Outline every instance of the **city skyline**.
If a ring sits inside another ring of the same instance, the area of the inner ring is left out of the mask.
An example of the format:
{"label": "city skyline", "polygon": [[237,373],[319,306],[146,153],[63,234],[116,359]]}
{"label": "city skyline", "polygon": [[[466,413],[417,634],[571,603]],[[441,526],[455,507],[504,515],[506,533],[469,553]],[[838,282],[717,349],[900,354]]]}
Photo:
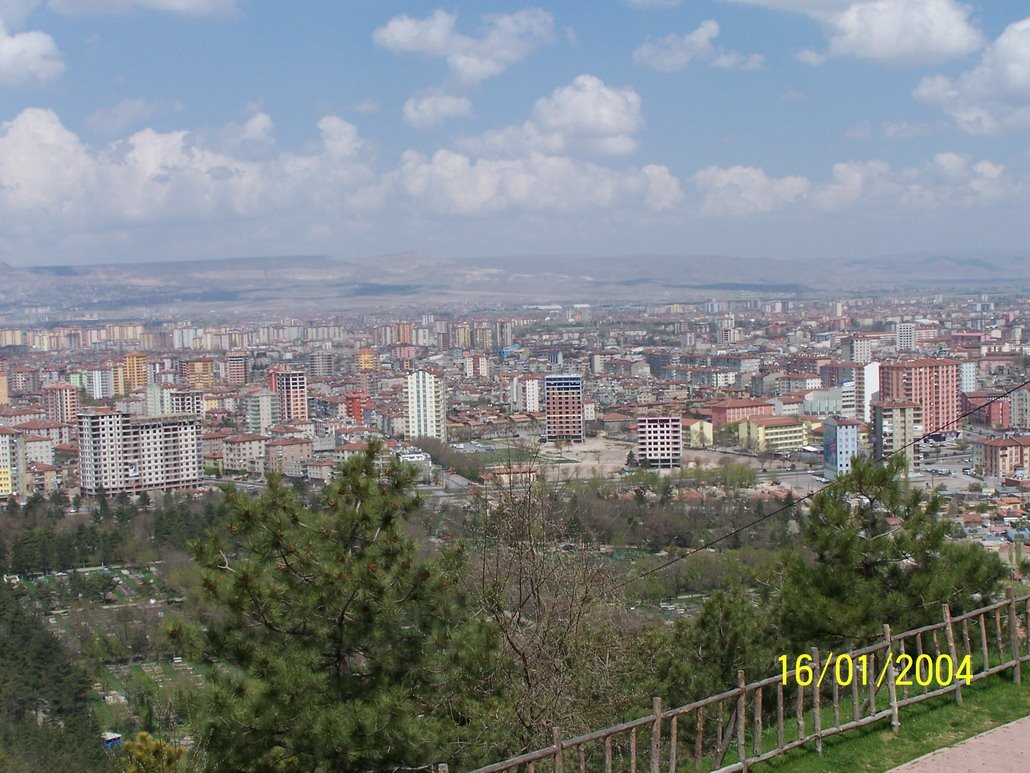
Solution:
{"label": "city skyline", "polygon": [[290,8],[247,0],[6,0],[0,3],[0,219],[0,261],[23,265],[294,254],[364,257],[411,250],[436,255],[708,253],[779,257],[852,257],[929,250],[1021,247],[1026,241],[1030,83],[1023,75],[1030,52],[1030,21],[1016,2],[833,0],[623,0],[588,9],[572,3],[345,6],[320,2]]}

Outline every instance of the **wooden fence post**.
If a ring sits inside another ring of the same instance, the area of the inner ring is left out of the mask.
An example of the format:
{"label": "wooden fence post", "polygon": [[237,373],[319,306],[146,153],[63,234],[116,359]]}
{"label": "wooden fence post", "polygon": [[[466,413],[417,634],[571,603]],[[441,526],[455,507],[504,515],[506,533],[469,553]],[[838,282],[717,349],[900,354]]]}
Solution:
{"label": "wooden fence post", "polygon": [[[885,662],[886,674],[885,678],[888,683],[888,689],[889,701],[891,712],[891,721],[892,731],[896,733],[900,728],[900,723],[899,710],[897,696],[896,681],[892,653],[892,638],[890,626],[884,623],[883,629],[886,645]],[[874,680],[875,675],[871,675]]]}
{"label": "wooden fence post", "polygon": [[737,703],[737,736],[738,756],[742,771],[748,771],[748,766],[746,761],[748,754],[745,740],[746,730],[746,692],[745,688],[746,684],[745,675],[743,670],[738,670],[737,675],[740,692]]}
{"label": "wooden fence post", "polygon": [[1013,673],[1014,683],[1021,684],[1021,665],[1017,624],[1016,594],[1014,588],[1010,586],[1006,591],[1008,603],[1007,607],[1010,643],[1010,648],[1014,664]]}
{"label": "wooden fence post", "polygon": [[559,730],[556,726],[552,728],[554,752],[554,773],[562,773],[563,769],[562,750],[562,743]]}
{"label": "wooden fence post", "polygon": [[[949,604],[942,604],[942,614],[945,625],[946,639],[949,655],[952,661],[952,668],[957,669],[959,665],[957,650]],[[963,704],[961,681],[957,679],[955,681],[955,697],[957,705],[962,706]]]}
{"label": "wooden fence post", "polygon": [[653,707],[654,721],[652,731],[651,744],[650,767],[651,773],[660,773],[660,755],[662,712],[662,701],[660,697],[653,697]]}

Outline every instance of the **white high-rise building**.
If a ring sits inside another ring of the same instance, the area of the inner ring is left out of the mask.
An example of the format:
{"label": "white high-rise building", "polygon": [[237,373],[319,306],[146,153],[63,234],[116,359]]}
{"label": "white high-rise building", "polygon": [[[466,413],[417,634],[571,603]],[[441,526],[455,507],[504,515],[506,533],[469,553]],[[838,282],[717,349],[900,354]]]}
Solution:
{"label": "white high-rise building", "polygon": [[838,417],[829,417],[823,424],[824,437],[823,444],[823,455],[824,459],[823,470],[825,477],[831,479],[850,473],[852,468],[852,458],[859,454],[860,444],[860,424],[857,420]]}
{"label": "white high-rise building", "polygon": [[538,378],[526,377],[519,377],[518,381],[517,406],[518,411],[536,413],[541,411],[541,392],[542,380]]}
{"label": "white high-rise building", "polygon": [[0,426],[0,498],[6,499],[11,496],[21,497],[27,493],[25,489],[27,459],[24,438],[22,434],[7,427]]}
{"label": "white high-rise building", "polygon": [[977,376],[979,365],[976,361],[960,361],[959,366],[959,392],[971,392],[977,390]]}
{"label": "white high-rise building", "polygon": [[909,351],[915,349],[915,335],[916,325],[913,323],[899,322],[896,327],[896,347],[897,351]]}
{"label": "white high-rise building", "polygon": [[407,375],[405,385],[406,420],[405,425],[406,438],[431,437],[446,443],[446,404],[445,383],[442,376],[423,370],[418,370]]}
{"label": "white high-rise building", "polygon": [[278,395],[269,390],[261,390],[247,396],[245,400],[246,412],[247,432],[251,434],[264,434],[271,427],[279,423],[280,418],[279,411],[279,402]]}
{"label": "white high-rise building", "polygon": [[872,358],[872,339],[866,337],[854,336],[844,341],[843,348],[843,357],[848,361],[863,364],[870,362]]}
{"label": "white high-rise building", "polygon": [[96,408],[79,414],[79,483],[84,493],[94,495],[101,488],[109,494],[123,492],[136,493],[144,490],[191,488],[199,483],[202,467],[200,418],[195,416],[136,416],[108,409]]}
{"label": "white high-rise building", "polygon": [[880,363],[874,361],[865,363],[860,367],[855,368],[855,384],[854,391],[855,417],[864,422],[868,423],[872,417],[871,404],[878,398],[880,385]]}
{"label": "white high-rise building", "polygon": [[672,468],[681,466],[683,445],[682,440],[682,418],[678,416],[666,416],[664,417],[641,417],[636,420],[637,448],[636,457],[639,464],[661,468]]}
{"label": "white high-rise building", "polygon": [[1030,387],[1024,387],[1017,390],[1010,395],[1011,424],[1014,427],[1025,429],[1030,427]]}

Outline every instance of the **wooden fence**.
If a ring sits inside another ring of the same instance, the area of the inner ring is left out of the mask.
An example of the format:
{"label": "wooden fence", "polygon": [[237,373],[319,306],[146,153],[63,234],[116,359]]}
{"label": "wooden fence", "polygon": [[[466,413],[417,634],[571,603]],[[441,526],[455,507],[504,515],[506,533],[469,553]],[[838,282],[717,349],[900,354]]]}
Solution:
{"label": "wooden fence", "polygon": [[[549,747],[480,768],[473,773],[500,773],[519,769],[531,773],[552,773],[627,770],[631,773],[675,773],[682,770],[719,773],[739,771],[809,743],[821,754],[823,738],[879,722],[889,722],[895,732],[900,728],[902,708],[950,693],[961,706],[964,680],[915,679],[911,668],[906,678],[912,685],[899,685],[896,665],[903,654],[915,660],[924,655],[946,667],[948,657],[956,670],[968,654],[971,666],[970,681],[976,681],[1012,668],[1014,682],[1021,682],[1022,663],[1030,661],[1030,595],[1017,597],[1011,587],[1005,600],[953,617],[945,604],[940,622],[894,635],[885,624],[882,639],[866,647],[846,653],[828,653],[824,658],[817,648],[810,651],[813,678],[808,686],[798,686],[798,670],[748,683],[743,672],[738,672],[738,687],[678,708],[664,709],[661,700],[655,697],[651,715],[566,740],[556,727]],[[849,662],[852,679],[847,680]]]}

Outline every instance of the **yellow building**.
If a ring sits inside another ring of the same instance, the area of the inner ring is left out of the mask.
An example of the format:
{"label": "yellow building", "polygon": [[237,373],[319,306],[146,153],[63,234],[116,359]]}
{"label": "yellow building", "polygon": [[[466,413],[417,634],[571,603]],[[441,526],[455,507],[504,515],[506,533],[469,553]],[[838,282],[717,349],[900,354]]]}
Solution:
{"label": "yellow building", "polygon": [[699,448],[707,447],[713,445],[714,439],[714,432],[712,422],[701,419],[688,418],[684,417],[682,420],[682,438],[684,447]]}
{"label": "yellow building", "polygon": [[757,452],[772,452],[796,450],[810,444],[811,431],[816,423],[806,417],[784,416],[757,416],[741,422],[738,426],[738,438],[741,446]]}
{"label": "yellow building", "polygon": [[147,386],[148,381],[147,366],[147,355],[143,352],[134,352],[126,355],[124,363],[124,377],[126,390],[130,392]]}
{"label": "yellow building", "polygon": [[199,390],[209,389],[213,387],[214,379],[214,372],[213,361],[209,358],[199,358],[194,360],[180,360],[179,365],[179,371],[180,379],[193,389]]}
{"label": "yellow building", "polygon": [[0,405],[8,404],[9,400],[8,378],[6,373],[0,372]]}
{"label": "yellow building", "polygon": [[380,362],[379,357],[376,351],[370,348],[360,348],[356,354],[356,363],[358,371],[373,371],[378,370]]}
{"label": "yellow building", "polygon": [[0,496],[5,498],[11,496],[13,493],[12,477],[10,468],[5,468],[0,468]]}

